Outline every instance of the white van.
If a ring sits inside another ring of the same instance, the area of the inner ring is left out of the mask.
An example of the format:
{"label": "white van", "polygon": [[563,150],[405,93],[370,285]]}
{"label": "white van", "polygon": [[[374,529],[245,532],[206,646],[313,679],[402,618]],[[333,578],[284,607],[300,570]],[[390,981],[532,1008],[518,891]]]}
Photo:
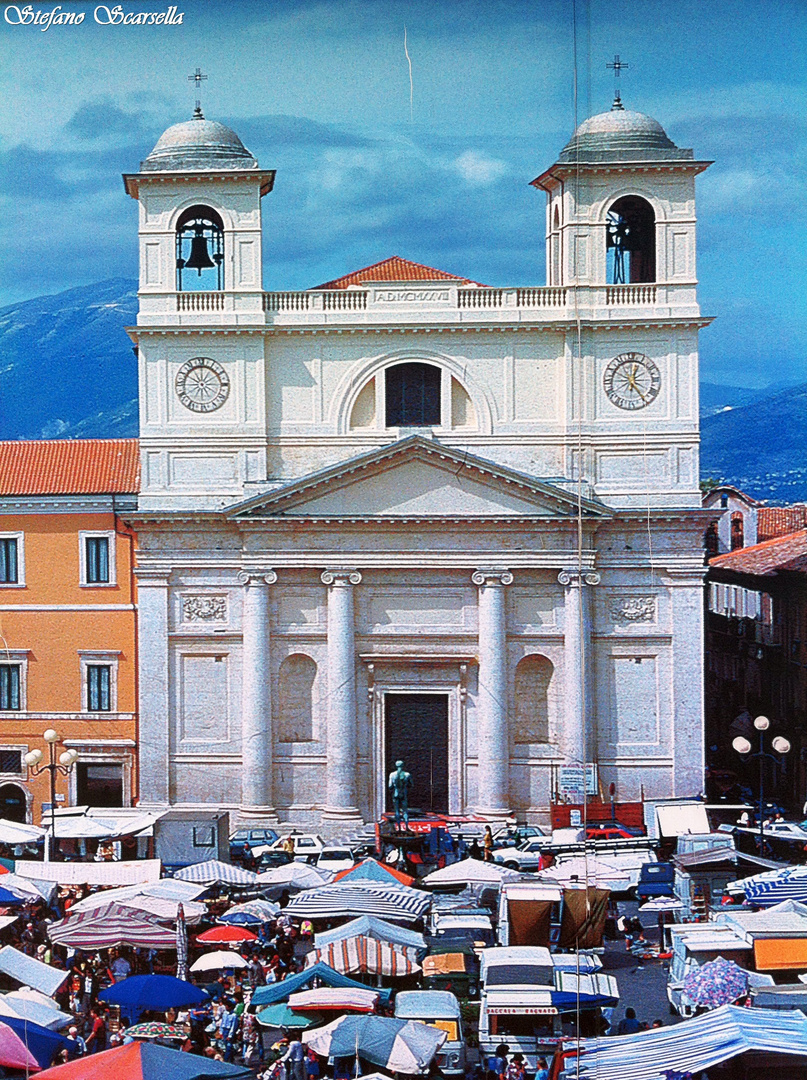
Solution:
{"label": "white van", "polygon": [[466,1068],[466,1049],[462,1026],[460,1007],[456,996],[448,991],[429,990],[425,991],[399,991],[395,999],[395,1018],[420,1021],[447,1032],[447,1039],[437,1054],[436,1063],[439,1070],[444,1076],[463,1076]]}
{"label": "white van", "polygon": [[527,1073],[535,1073],[537,1056],[551,1056],[562,1037],[561,1016],[553,1001],[555,964],[547,948],[531,946],[488,948],[481,955],[481,989],[479,1028],[479,1043],[482,1060],[494,1057],[497,1046],[504,1041],[512,1053],[519,1052],[524,1055]]}

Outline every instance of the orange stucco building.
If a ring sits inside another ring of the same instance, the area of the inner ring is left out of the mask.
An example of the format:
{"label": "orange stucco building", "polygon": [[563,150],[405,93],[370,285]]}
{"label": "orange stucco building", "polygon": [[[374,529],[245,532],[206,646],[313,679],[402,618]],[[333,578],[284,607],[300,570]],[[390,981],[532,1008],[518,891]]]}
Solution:
{"label": "orange stucco building", "polygon": [[41,736],[50,727],[60,734],[57,754],[73,747],[80,755],[69,776],[57,777],[57,805],[128,806],[137,796],[137,611],[133,569],[136,539],[120,517],[135,506],[140,474],[137,439],[28,442],[0,442],[0,817],[40,823],[43,807],[50,802],[49,775],[32,776],[23,758],[30,749],[48,750]]}

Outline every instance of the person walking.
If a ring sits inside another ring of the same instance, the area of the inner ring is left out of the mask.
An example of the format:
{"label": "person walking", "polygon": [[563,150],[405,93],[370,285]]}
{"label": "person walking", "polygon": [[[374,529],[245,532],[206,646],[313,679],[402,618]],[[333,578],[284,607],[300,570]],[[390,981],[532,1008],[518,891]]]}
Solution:
{"label": "person walking", "polygon": [[287,1051],[281,1060],[286,1063],[288,1074],[288,1080],[306,1080],[306,1068],[305,1051],[302,1044],[299,1039],[295,1037],[290,1043]]}
{"label": "person walking", "polygon": [[240,1017],[234,1011],[231,999],[225,999],[223,1003],[223,1011],[219,1020],[219,1034],[224,1044],[224,1058],[225,1062],[231,1062],[233,1058]]}
{"label": "person walking", "polygon": [[492,832],[489,825],[485,827],[483,839],[484,857],[484,861],[489,862],[493,862],[493,850],[494,844]]}
{"label": "person walking", "polygon": [[540,1057],[537,1060],[537,1067],[535,1076],[535,1080],[549,1080],[549,1072],[546,1058]]}

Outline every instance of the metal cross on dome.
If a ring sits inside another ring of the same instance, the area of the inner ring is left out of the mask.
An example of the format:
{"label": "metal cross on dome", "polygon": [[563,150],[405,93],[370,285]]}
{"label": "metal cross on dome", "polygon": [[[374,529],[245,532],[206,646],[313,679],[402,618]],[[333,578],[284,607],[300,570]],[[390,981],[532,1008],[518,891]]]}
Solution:
{"label": "metal cross on dome", "polygon": [[615,79],[615,95],[612,109],[623,109],[624,107],[621,100],[619,79],[621,71],[629,68],[629,64],[621,61],[619,55],[615,54],[613,62],[606,63],[607,68],[613,70]]}
{"label": "metal cross on dome", "polygon": [[208,79],[207,75],[202,73],[201,68],[197,67],[194,73],[188,76],[188,80],[195,83],[196,96],[194,116],[202,119],[201,100],[201,84]]}

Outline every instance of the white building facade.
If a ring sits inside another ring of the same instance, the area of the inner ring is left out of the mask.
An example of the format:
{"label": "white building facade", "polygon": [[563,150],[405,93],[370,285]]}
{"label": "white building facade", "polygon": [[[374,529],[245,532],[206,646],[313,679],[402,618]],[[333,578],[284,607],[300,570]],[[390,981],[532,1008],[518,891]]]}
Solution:
{"label": "white building facade", "polygon": [[694,177],[709,164],[674,146],[654,120],[620,107],[585,122],[551,168],[532,183],[546,193],[546,287],[489,288],[396,257],[306,292],[263,292],[261,273],[261,202],[273,183],[231,130],[200,117],[168,129],[125,188],[140,204],[140,312],[133,330],[140,366],[142,485],[138,514],[141,805],[226,805],[244,819],[286,820],[338,831],[344,823],[377,819],[387,804],[386,777],[398,757],[415,777],[412,805],[441,812],[541,820],[569,767],[596,762],[600,789],[615,783],[617,799],[699,794],[703,783],[702,594],[704,516],[698,489],[698,330],[706,323],[696,302]]}

